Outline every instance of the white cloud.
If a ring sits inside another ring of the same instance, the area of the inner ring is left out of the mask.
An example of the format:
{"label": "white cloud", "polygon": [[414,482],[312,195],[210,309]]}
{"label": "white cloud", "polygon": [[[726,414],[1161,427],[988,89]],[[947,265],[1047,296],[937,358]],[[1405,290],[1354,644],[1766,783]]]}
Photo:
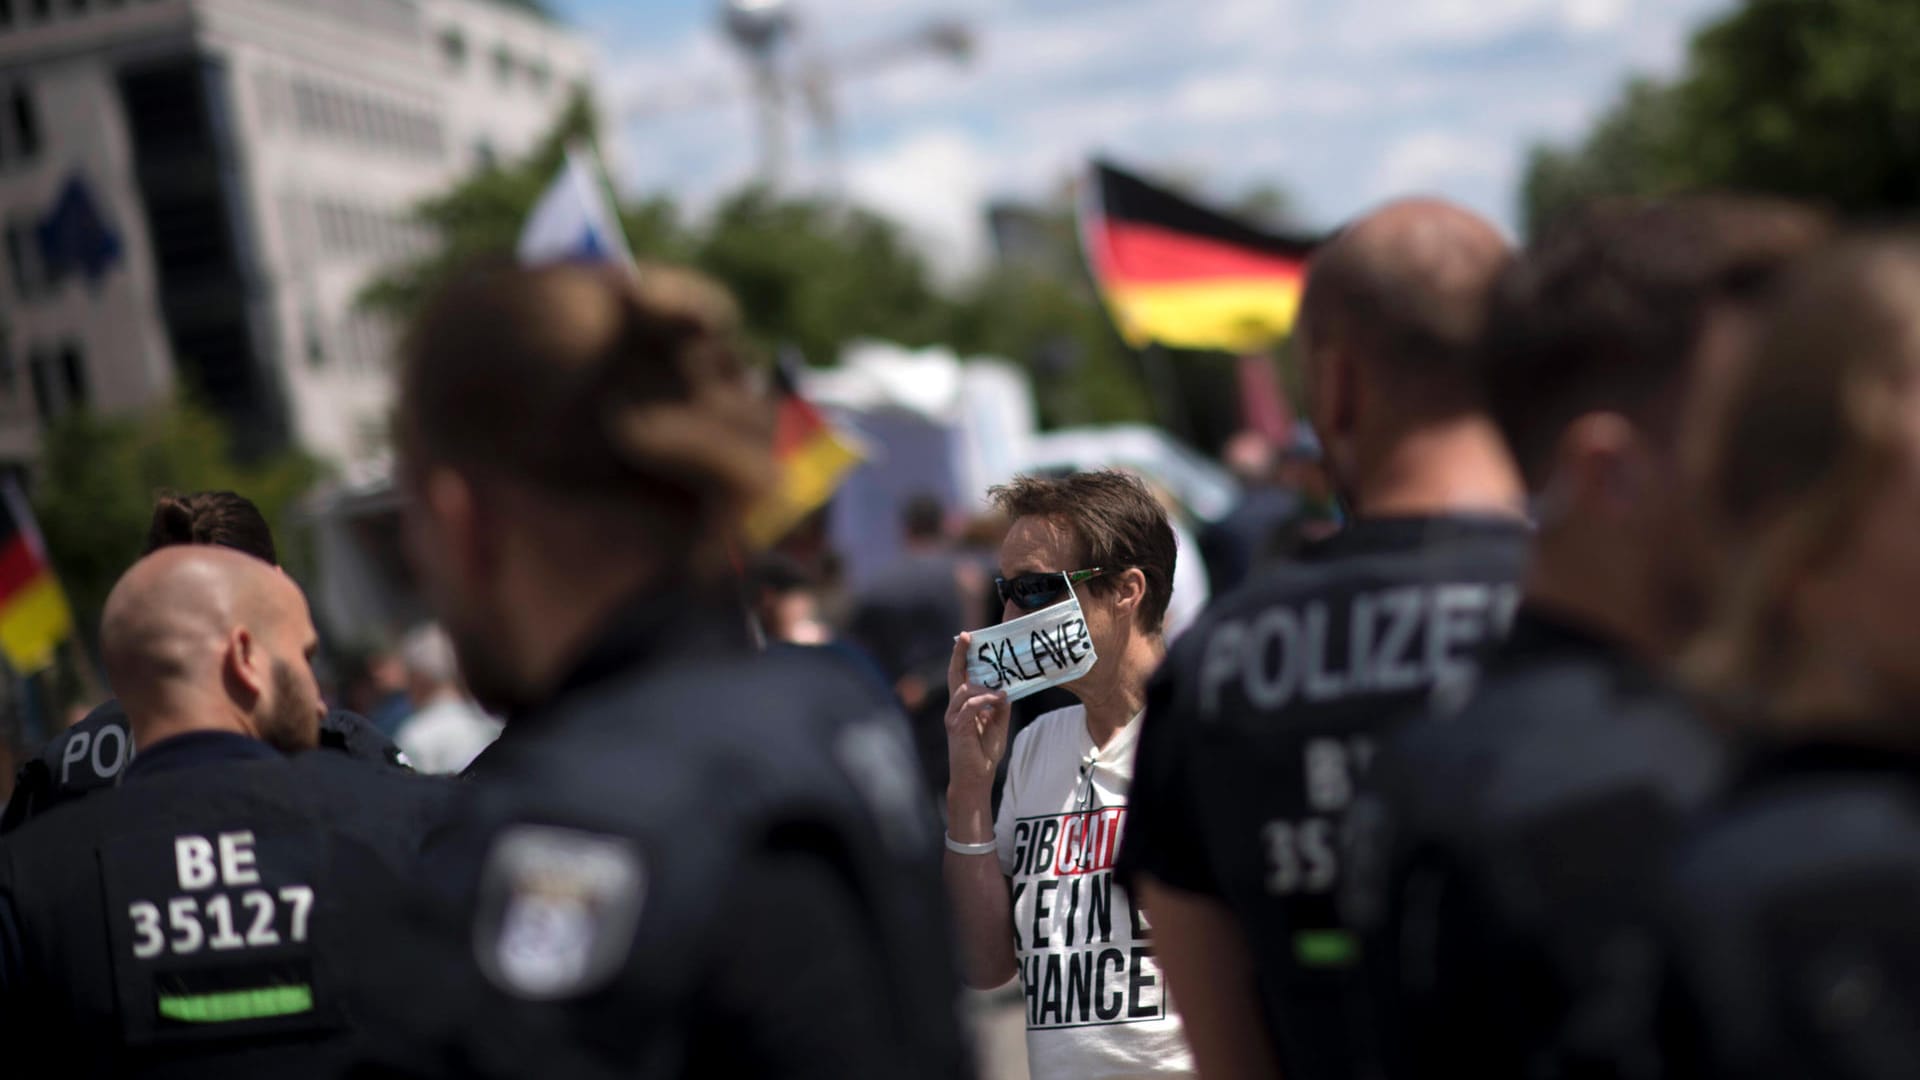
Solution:
{"label": "white cloud", "polygon": [[1446,190],[1453,181],[1498,178],[1509,156],[1504,147],[1491,141],[1436,130],[1421,132],[1401,139],[1387,148],[1373,181],[1375,199]]}
{"label": "white cloud", "polygon": [[[984,250],[979,211],[990,196],[1045,194],[1097,149],[1147,168],[1191,165],[1223,195],[1264,180],[1290,187],[1317,224],[1330,224],[1387,195],[1417,189],[1441,192],[1506,220],[1513,214],[1515,176],[1529,140],[1575,133],[1606,104],[1631,70],[1672,71],[1690,26],[1730,0],[1096,0],[803,0],[816,51],[863,58],[836,80],[849,197],[907,222],[948,276],[976,265]],[[733,98],[733,104],[621,124],[617,158],[630,188],[673,191],[700,207],[753,174],[756,138],[739,61],[704,21],[698,32],[636,48],[603,45],[612,65],[604,84],[629,99],[672,93]],[[966,68],[888,48],[934,16],[967,18],[980,45]],[[791,134],[797,185],[823,173],[797,116]]]}
{"label": "white cloud", "polygon": [[848,165],[847,192],[856,201],[900,222],[920,245],[934,255],[934,266],[947,280],[956,280],[985,263],[987,240],[981,210],[988,196],[988,155],[974,140],[956,131],[926,131]]}

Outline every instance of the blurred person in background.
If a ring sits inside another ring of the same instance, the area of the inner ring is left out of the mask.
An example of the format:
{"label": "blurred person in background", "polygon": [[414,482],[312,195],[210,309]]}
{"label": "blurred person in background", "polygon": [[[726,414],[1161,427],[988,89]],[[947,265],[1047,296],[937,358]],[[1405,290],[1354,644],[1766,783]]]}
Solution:
{"label": "blurred person in background", "polygon": [[1664,891],[1668,982],[1659,1038],[1667,1075],[1717,1078],[1910,1077],[1920,1059],[1920,830],[1920,576],[1913,538],[1920,533],[1920,236],[1908,232],[1847,240],[1792,274],[1780,303],[1752,332],[1753,358],[1732,394],[1711,470],[1710,506],[1723,558],[1710,619],[1685,668],[1712,707],[1750,747],[1731,788],[1680,847]]}
{"label": "blurred person in background", "polygon": [[1229,513],[1204,528],[1198,539],[1211,595],[1222,596],[1239,585],[1271,557],[1283,528],[1304,511],[1302,496],[1285,486],[1278,450],[1259,432],[1243,431],[1232,437],[1222,451],[1222,461],[1241,484],[1241,496]]}
{"label": "blurred person in background", "polygon": [[408,692],[408,676],[406,666],[398,650],[393,648],[381,647],[368,654],[364,661],[365,716],[383,734],[392,737],[415,708]]}
{"label": "blurred person in background", "polygon": [[[1132,898],[1113,881],[1113,855],[1124,832],[1146,681],[1165,653],[1163,628],[1175,574],[1176,544],[1164,510],[1138,479],[1118,472],[1091,472],[1055,478],[1022,477],[989,493],[1012,523],[998,558],[1005,620],[1061,617],[1061,626],[1092,644],[1092,669],[1061,686],[1080,702],[1042,716],[1013,739],[1008,692],[993,687],[1006,673],[982,675],[974,644],[990,631],[962,632],[951,646],[945,723],[950,749],[946,875],[960,932],[964,978],[973,988],[992,991],[1018,978],[1025,991],[1030,1071],[1035,1078],[1090,1080],[1191,1075],[1192,1063],[1154,955],[1153,937]],[[1006,640],[993,664],[1034,669],[1044,628]],[[1008,762],[1004,793],[996,813],[991,802],[996,770],[1003,758]]]}
{"label": "blurred person in background", "polygon": [[820,616],[813,577],[798,561],[778,553],[770,553],[756,559],[748,576],[755,617],[767,642],[809,646],[827,645],[834,635]]}
{"label": "blurred person in background", "polygon": [[402,641],[399,654],[407,673],[409,697],[416,711],[401,725],[396,740],[415,769],[428,774],[451,774],[461,772],[500,735],[503,724],[476,706],[467,695],[452,645],[442,628],[430,623],[411,630]]}
{"label": "blurred person in background", "polygon": [[1547,230],[1504,279],[1492,310],[1486,369],[1492,410],[1536,497],[1536,548],[1513,633],[1483,670],[1471,700],[1442,702],[1383,751],[1374,770],[1375,790],[1358,815],[1347,909],[1359,926],[1382,1047],[1393,1075],[1584,1075],[1613,1068],[1622,1031],[1652,1000],[1642,962],[1654,881],[1684,821],[1719,790],[1724,751],[1664,671],[1699,625],[1712,569],[1708,551],[1687,542],[1706,493],[1684,450],[1715,414],[1710,374],[1728,362],[1709,328],[1765,301],[1764,286],[1825,238],[1824,220],[1795,204],[1717,197],[1597,204]]}
{"label": "blurred person in background", "polygon": [[116,783],[0,841],[0,1036],[15,1054],[46,1065],[26,1074],[227,1077],[343,1075],[369,988],[383,979],[382,957],[359,953],[387,897],[415,870],[421,839],[440,815],[450,785],[396,771],[368,768],[339,754],[315,753],[325,709],[309,662],[319,642],[300,588],[270,563],[215,544],[172,544],[136,563],[116,584],[103,609],[100,647],[139,751]]}
{"label": "blurred person in background", "polygon": [[508,718],[505,732],[476,763],[428,879],[415,931],[392,942],[391,998],[376,1013],[382,1055],[413,1074],[962,1077],[967,1066],[956,1015],[958,989],[934,854],[938,834],[895,708],[882,689],[815,649],[752,650],[730,561],[746,512],[773,479],[770,412],[752,387],[732,298],[702,277],[668,266],[620,267],[470,267],[430,299],[406,335],[395,421],[406,553],[479,701]]}
{"label": "blurred person in background", "polygon": [[1206,607],[1211,596],[1208,584],[1209,574],[1200,546],[1189,526],[1187,510],[1169,488],[1143,475],[1141,481],[1164,510],[1180,556],[1177,561],[1163,631],[1164,642],[1172,643],[1195,621]]}
{"label": "blurred person in background", "polygon": [[1511,253],[1493,225],[1443,201],[1416,199],[1392,203],[1341,230],[1311,258],[1297,332],[1310,418],[1353,519],[1344,530],[1218,602],[1174,649],[1148,691],[1131,823],[1122,845],[1120,872],[1142,901],[1201,1073],[1210,1077],[1326,1078],[1351,1075],[1363,1058],[1350,991],[1355,943],[1333,904],[1342,869],[1338,839],[1377,740],[1438,685],[1466,679],[1512,618],[1527,541],[1522,486],[1479,390],[1479,357],[1487,300]]}
{"label": "blurred person in background", "polygon": [[[0,819],[0,836],[53,809],[114,783],[133,755],[134,745],[124,710],[118,700],[108,700],[59,734],[19,768],[13,792]],[[239,551],[274,565],[278,556],[268,523],[251,500],[229,491],[207,491],[183,494],[161,494],[156,500],[143,553],[181,545],[212,545]],[[400,769],[406,766],[396,745],[364,718],[350,711],[330,710],[323,721],[319,745],[367,761]]]}
{"label": "blurred person in background", "polygon": [[901,509],[902,553],[863,587],[849,626],[849,636],[878,661],[908,717],[925,778],[931,791],[943,790],[947,781],[944,684],[954,631],[964,626],[970,598],[992,583],[976,561],[965,557],[947,537],[944,506],[933,495],[923,494],[910,497]]}

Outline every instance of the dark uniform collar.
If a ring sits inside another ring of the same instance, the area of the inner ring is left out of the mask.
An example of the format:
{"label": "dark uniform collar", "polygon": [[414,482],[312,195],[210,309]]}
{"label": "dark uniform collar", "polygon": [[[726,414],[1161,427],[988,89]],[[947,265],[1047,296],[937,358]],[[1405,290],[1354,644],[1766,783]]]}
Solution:
{"label": "dark uniform collar", "polygon": [[[750,647],[745,614],[737,602],[730,604],[712,592],[677,590],[667,594],[653,593],[627,602],[605,621],[547,696],[547,703],[556,702],[619,675],[694,655],[747,651]],[[546,703],[525,710],[535,714],[546,711]]]}
{"label": "dark uniform collar", "polygon": [[275,749],[257,740],[237,733],[218,731],[195,731],[169,737],[148,747],[141,747],[123,775],[130,782],[151,775],[204,765],[246,760],[274,759],[282,756]]}
{"label": "dark uniform collar", "polygon": [[1842,733],[1823,734],[1817,738],[1756,740],[1748,745],[1743,780],[1750,787],[1812,776],[1859,776],[1876,775],[1912,783],[1920,782],[1920,746],[1864,730],[1855,738]]}
{"label": "dark uniform collar", "polygon": [[665,593],[653,592],[631,599],[608,618],[541,701],[514,711],[500,736],[461,772],[469,780],[494,776],[530,740],[537,741],[547,718],[568,699],[621,676],[691,657],[747,652],[751,647],[745,614],[737,600],[730,603],[723,592],[686,589]]}
{"label": "dark uniform collar", "polygon": [[1523,603],[1516,616],[1505,647],[1507,653],[1517,655],[1561,654],[1572,653],[1601,654],[1613,659],[1627,659],[1629,651],[1625,644],[1610,637],[1597,628],[1584,624],[1561,613],[1534,603]]}
{"label": "dark uniform collar", "polygon": [[1340,531],[1325,539],[1306,545],[1303,549],[1303,557],[1314,560],[1398,553],[1444,543],[1485,538],[1523,537],[1531,530],[1525,520],[1515,516],[1488,512],[1463,512],[1446,514],[1367,517],[1356,518]]}

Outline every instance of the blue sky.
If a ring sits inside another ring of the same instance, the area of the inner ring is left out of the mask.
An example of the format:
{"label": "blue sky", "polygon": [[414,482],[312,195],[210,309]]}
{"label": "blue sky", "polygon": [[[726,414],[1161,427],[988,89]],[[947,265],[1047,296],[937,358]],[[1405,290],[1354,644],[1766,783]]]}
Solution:
{"label": "blue sky", "polygon": [[[833,92],[843,131],[838,185],[852,198],[902,221],[946,275],[961,275],[985,257],[979,210],[988,198],[1033,196],[1056,190],[1091,151],[1140,168],[1197,177],[1222,196],[1268,181],[1292,192],[1307,223],[1327,227],[1393,195],[1424,191],[1448,196],[1511,225],[1519,170],[1532,141],[1578,134],[1631,72],[1666,74],[1679,66],[1691,28],[1729,6],[1728,0],[794,0],[810,55],[841,56],[870,52],[939,16],[963,19],[975,34],[979,52],[965,68],[923,57],[838,79]],[[717,29],[715,0],[550,0],[599,50],[603,105],[636,107],[612,126],[611,167],[630,192],[673,192],[698,209],[753,175],[756,133],[741,66]],[[796,186],[835,182],[798,117],[791,128]]]}

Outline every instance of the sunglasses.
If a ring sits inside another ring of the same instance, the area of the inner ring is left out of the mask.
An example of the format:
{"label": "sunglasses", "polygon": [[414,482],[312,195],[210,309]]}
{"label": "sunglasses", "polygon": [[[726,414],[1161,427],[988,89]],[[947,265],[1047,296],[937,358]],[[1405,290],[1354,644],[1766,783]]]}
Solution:
{"label": "sunglasses", "polygon": [[1027,611],[1037,611],[1056,603],[1066,595],[1070,584],[1076,584],[1102,576],[1108,571],[1099,568],[1065,572],[1037,572],[1020,575],[1011,579],[995,577],[995,584],[1002,600]]}

